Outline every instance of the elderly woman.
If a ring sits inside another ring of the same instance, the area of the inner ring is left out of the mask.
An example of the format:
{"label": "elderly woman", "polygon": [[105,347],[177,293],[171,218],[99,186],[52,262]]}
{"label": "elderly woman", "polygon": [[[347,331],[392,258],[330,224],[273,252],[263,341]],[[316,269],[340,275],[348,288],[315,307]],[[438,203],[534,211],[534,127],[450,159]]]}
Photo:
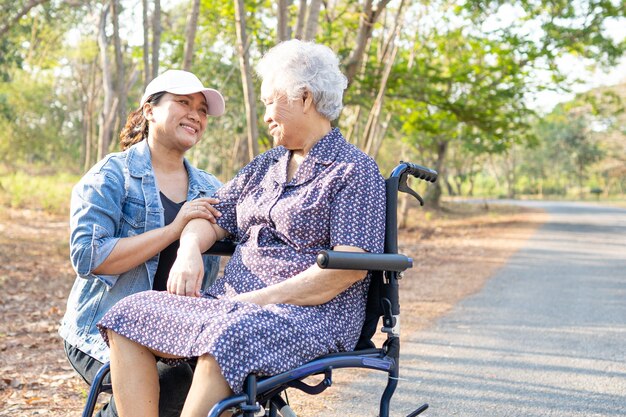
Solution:
{"label": "elderly woman", "polygon": [[[110,345],[112,381],[121,416],[156,416],[159,393],[155,370],[155,357],[168,362],[193,357],[199,357],[190,392],[183,409],[182,416],[205,416],[213,405],[231,393],[241,391],[244,378],[250,373],[269,375],[286,371],[326,353],[354,349],[362,326],[369,279],[365,271],[322,270],[315,265],[316,254],[323,249],[382,252],[384,236],[384,182],[374,161],[345,140],[339,130],[331,128],[331,121],[339,116],[346,82],[333,52],[324,46],[293,40],[280,44],[268,52],[259,63],[258,71],[263,80],[261,93],[266,109],[264,119],[275,142],[273,149],[257,157],[216,193],[221,203],[216,206],[222,214],[215,224],[202,219],[191,220],[183,231],[177,258],[171,270],[166,292],[145,292],[127,298],[115,306],[100,323],[101,332]],[[229,236],[240,242],[222,277],[200,297],[196,297],[203,271],[201,253],[218,241]]]}

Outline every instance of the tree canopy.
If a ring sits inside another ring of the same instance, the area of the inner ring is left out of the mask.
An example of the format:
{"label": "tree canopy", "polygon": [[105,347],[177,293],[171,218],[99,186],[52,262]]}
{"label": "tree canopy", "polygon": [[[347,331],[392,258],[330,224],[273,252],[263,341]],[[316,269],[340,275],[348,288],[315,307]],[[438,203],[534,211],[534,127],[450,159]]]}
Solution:
{"label": "tree canopy", "polygon": [[[129,109],[135,108],[148,79],[168,68],[188,68],[227,97],[227,115],[211,121],[203,142],[188,155],[194,163],[226,179],[256,154],[272,146],[257,109],[259,82],[252,68],[264,52],[281,40],[296,37],[325,43],[337,52],[350,82],[345,94],[345,109],[337,122],[348,139],[376,158],[384,171],[397,162],[397,155],[436,167],[442,174],[441,186],[434,188],[431,198],[436,204],[442,192],[461,193],[470,191],[489,161],[500,161],[500,172],[511,172],[509,192],[540,192],[537,180],[528,180],[531,170],[547,177],[575,177],[582,180],[574,186],[602,182],[606,187],[623,192],[624,181],[614,137],[624,135],[621,94],[581,95],[571,107],[558,106],[551,115],[538,114],[528,98],[543,90],[566,90],[571,86],[559,60],[565,56],[575,56],[602,69],[617,65],[624,57],[626,38],[615,37],[612,28],[626,25],[626,10],[619,0],[503,0],[430,1],[374,0],[322,2],[318,0],[243,1],[205,0],[113,0],[0,0],[0,165],[9,171],[27,165],[82,172],[106,153],[118,149],[115,139]],[[564,160],[557,171],[537,166],[542,161]],[[591,175],[590,168],[603,162],[607,167],[605,176]],[[513,156],[530,159],[509,166]]]}

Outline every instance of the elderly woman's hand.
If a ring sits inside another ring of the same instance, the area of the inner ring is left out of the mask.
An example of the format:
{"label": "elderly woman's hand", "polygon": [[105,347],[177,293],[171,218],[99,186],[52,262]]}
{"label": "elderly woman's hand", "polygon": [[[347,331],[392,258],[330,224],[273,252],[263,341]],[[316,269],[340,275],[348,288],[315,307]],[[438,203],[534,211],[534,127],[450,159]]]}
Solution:
{"label": "elderly woman's hand", "polygon": [[212,223],[216,223],[216,219],[222,215],[213,205],[218,204],[219,200],[215,198],[203,197],[205,198],[200,198],[187,202],[182,206],[173,222],[168,226],[176,231],[176,235],[179,236],[186,225],[189,221],[198,218],[207,220]]}
{"label": "elderly woman's hand", "polygon": [[167,292],[174,294],[195,297],[199,297],[204,273],[204,266],[200,249],[191,245],[187,245],[183,248],[182,244],[179,249],[177,257],[170,271],[167,286]]}

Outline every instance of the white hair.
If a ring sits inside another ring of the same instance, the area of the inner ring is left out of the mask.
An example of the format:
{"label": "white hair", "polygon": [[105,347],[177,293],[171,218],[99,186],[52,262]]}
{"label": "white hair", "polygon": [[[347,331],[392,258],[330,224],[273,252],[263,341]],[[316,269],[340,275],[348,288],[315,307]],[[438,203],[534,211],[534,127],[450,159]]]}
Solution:
{"label": "white hair", "polygon": [[339,59],[331,49],[323,45],[293,39],[279,44],[269,50],[258,63],[256,69],[258,74],[265,83],[269,83],[273,91],[285,94],[289,100],[295,100],[301,98],[304,91],[309,90],[313,96],[313,101],[318,112],[331,121],[336,119],[339,115],[343,106],[342,102],[343,92],[347,86],[347,79],[339,68]]}

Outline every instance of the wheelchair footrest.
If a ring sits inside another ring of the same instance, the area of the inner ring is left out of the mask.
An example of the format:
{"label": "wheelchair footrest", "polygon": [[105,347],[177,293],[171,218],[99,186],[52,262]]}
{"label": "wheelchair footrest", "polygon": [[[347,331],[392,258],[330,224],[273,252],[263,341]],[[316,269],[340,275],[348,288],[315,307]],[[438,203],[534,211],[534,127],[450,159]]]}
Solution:
{"label": "wheelchair footrest", "polygon": [[414,417],[420,414],[427,409],[428,409],[429,405],[427,404],[423,404],[423,405],[408,415],[407,417]]}

